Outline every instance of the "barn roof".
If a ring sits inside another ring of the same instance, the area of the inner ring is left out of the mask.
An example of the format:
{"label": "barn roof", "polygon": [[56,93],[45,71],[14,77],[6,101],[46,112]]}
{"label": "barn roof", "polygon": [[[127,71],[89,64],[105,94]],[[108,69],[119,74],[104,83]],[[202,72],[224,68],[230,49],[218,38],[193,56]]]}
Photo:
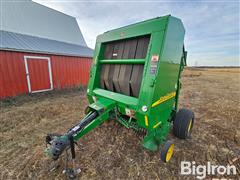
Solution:
{"label": "barn roof", "polygon": [[37,3],[30,0],[0,0],[1,5],[0,14],[1,23],[0,24],[0,30],[24,34],[37,37],[50,39],[63,42],[85,46],[87,45],[81,32],[77,22],[76,18],[73,17],[60,12]]}
{"label": "barn roof", "polygon": [[92,57],[93,55],[93,50],[85,46],[68,43],[54,40],[43,38],[33,36],[5,31],[0,31],[0,49],[18,51],[44,53],[62,55],[78,56],[87,57]]}

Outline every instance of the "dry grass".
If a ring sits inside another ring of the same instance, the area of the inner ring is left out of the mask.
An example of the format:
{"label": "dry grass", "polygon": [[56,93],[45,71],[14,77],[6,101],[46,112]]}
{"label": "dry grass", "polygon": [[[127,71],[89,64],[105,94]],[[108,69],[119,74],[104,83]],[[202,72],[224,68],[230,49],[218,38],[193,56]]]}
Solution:
{"label": "dry grass", "polygon": [[[79,177],[82,179],[153,179],[174,179],[179,176],[180,170],[180,161],[185,160],[194,161],[198,164],[206,164],[206,161],[210,161],[214,164],[227,164],[234,158],[240,155],[240,133],[239,129],[240,125],[239,117],[240,113],[240,73],[239,69],[187,69],[184,73],[182,80],[183,84],[180,100],[180,107],[187,107],[193,110],[196,116],[196,121],[191,139],[187,140],[180,140],[174,137],[170,133],[169,138],[174,140],[176,145],[174,156],[168,164],[161,163],[159,152],[149,152],[142,148],[140,144],[140,139],[136,137],[134,133],[130,131],[113,121],[107,122],[85,136],[80,140],[81,146],[81,150],[77,150],[77,164],[82,170]],[[45,147],[44,140],[46,133],[51,132],[56,132],[63,133],[83,116],[84,109],[87,104],[87,101],[83,94],[77,91],[67,91],[63,93],[48,94],[31,97],[24,97],[16,98],[14,101],[1,103],[0,146],[0,179],[64,179],[65,177],[61,172],[63,167],[61,167],[55,172],[48,171],[50,161],[42,154]],[[185,178],[192,179],[192,176],[186,177],[180,176],[180,179]]]}

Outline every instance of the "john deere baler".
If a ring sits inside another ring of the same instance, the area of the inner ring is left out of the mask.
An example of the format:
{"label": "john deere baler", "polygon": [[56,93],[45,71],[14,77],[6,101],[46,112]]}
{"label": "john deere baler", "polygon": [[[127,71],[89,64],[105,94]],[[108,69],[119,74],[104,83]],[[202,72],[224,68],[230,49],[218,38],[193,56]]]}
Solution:
{"label": "john deere baler", "polygon": [[[182,70],[186,64],[186,53],[184,49],[184,37],[185,31],[181,20],[175,17],[169,15],[152,19],[106,32],[97,37],[93,60],[93,64],[91,69],[89,83],[87,90],[87,96],[90,104],[86,109],[86,116],[66,133],[62,135],[48,135],[46,140],[49,145],[47,152],[55,161],[61,155],[64,150],[71,149],[73,158],[75,157],[74,144],[84,135],[105,121],[110,119],[117,121],[127,128],[131,128],[143,136],[142,144],[146,149],[155,151],[165,140],[173,123],[173,133],[178,137],[184,139],[190,136],[194,121],[194,114],[190,110],[184,109],[178,110],[178,99],[181,86],[180,78]],[[173,142],[167,141],[163,147],[161,153],[162,160],[166,162],[171,158],[174,146]]]}

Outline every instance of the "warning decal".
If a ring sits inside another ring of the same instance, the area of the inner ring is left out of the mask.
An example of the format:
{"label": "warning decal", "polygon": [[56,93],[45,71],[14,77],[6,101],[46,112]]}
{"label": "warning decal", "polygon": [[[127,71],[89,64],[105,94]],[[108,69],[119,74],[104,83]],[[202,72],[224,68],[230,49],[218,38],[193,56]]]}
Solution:
{"label": "warning decal", "polygon": [[150,69],[150,74],[156,74],[157,68],[159,57],[158,55],[152,55]]}

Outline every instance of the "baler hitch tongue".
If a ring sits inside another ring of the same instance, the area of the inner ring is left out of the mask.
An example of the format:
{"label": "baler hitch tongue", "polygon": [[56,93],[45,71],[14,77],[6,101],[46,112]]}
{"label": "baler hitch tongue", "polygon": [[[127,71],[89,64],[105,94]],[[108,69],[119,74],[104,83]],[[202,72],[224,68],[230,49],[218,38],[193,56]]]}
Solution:
{"label": "baler hitch tongue", "polygon": [[54,160],[57,160],[62,153],[70,144],[70,142],[67,136],[66,135],[62,135],[48,134],[46,137],[46,146],[47,146],[45,150],[46,155],[47,155]]}
{"label": "baler hitch tongue", "polygon": [[[68,150],[71,150],[71,158],[74,162],[75,156],[75,144],[77,144],[75,140],[74,141],[74,136],[75,136],[83,131],[85,127],[86,127],[94,121],[98,116],[98,115],[97,111],[92,111],[86,115],[80,122],[71,128],[68,132],[63,135],[57,134],[48,134],[46,137],[46,147],[45,152],[49,157],[55,161],[58,160],[61,155],[64,151],[66,151],[66,155],[68,156]],[[66,166],[64,172],[70,177],[75,177],[76,173],[80,173],[79,169],[70,169]],[[67,162],[69,158],[70,157],[65,157]]]}
{"label": "baler hitch tongue", "polygon": [[84,119],[80,121],[77,125],[73,126],[68,132],[63,135],[55,134],[48,134],[46,137],[46,145],[48,146],[45,151],[47,155],[49,155],[53,160],[57,160],[64,150],[71,148],[72,156],[75,156],[75,153],[73,152],[74,144],[77,142],[74,142],[74,136],[79,133],[88,125],[94,120],[95,120],[98,115],[96,111],[93,111],[88,114],[88,115],[84,117]]}

